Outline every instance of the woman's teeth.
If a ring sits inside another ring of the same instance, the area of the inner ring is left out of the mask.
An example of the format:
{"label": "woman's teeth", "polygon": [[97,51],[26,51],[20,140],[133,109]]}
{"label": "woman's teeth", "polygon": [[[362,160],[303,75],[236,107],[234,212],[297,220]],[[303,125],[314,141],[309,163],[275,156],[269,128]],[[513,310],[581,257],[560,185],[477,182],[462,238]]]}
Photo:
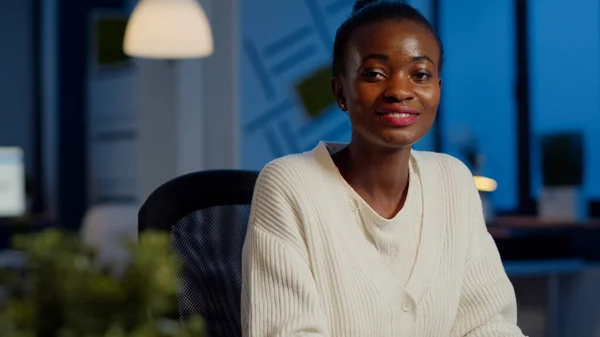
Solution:
{"label": "woman's teeth", "polygon": [[384,115],[390,116],[396,118],[405,118],[410,117],[413,115],[406,113],[387,113]]}

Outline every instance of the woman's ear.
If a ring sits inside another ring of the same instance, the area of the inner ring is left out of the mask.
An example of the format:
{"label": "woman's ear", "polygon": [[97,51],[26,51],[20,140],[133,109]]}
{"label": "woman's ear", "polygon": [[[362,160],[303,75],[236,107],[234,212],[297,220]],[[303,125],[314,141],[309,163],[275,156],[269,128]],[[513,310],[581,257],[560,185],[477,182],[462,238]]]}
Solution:
{"label": "woman's ear", "polygon": [[338,77],[334,77],[331,81],[331,88],[337,104],[342,111],[347,111],[348,108],[346,102],[343,91],[342,80]]}

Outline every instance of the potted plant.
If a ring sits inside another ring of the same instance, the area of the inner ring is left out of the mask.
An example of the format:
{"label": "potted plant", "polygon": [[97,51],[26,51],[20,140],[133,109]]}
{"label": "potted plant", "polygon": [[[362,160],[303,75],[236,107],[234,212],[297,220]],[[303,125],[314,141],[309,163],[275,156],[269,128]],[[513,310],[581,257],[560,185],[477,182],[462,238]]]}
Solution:
{"label": "potted plant", "polygon": [[99,264],[94,251],[83,245],[77,235],[56,229],[49,229],[34,235],[17,236],[13,240],[13,247],[24,254],[24,268],[2,270],[0,283],[4,286],[8,297],[0,300],[0,329],[3,337],[196,337],[203,337],[203,323],[199,317],[192,317],[183,325],[171,315],[176,309],[176,276],[178,265],[170,249],[170,238],[168,233],[149,232],[141,233],[137,243],[127,243],[131,259],[126,268],[117,272]]}
{"label": "potted plant", "polygon": [[584,161],[583,134],[575,132],[549,133],[541,137],[541,151],[543,186],[539,202],[539,216],[547,220],[573,223],[581,221],[586,217],[586,203],[582,191],[584,171]]}

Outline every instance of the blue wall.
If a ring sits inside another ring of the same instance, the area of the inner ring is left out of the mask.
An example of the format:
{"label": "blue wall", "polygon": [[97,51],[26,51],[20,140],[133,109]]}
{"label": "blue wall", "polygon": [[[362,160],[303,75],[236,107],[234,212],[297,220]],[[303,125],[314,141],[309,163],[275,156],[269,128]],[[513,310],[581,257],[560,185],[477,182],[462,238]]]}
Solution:
{"label": "blue wall", "polygon": [[349,12],[352,1],[287,0],[284,4],[279,0],[241,1],[241,39],[240,43],[241,63],[241,136],[242,164],[244,168],[258,169],[272,159],[288,153],[304,151],[316,145],[319,140],[343,141],[349,138],[349,126],[346,116],[333,107],[325,114],[317,120],[312,120],[306,116],[295,94],[293,86],[307,75],[330,63],[330,54],[335,29]]}

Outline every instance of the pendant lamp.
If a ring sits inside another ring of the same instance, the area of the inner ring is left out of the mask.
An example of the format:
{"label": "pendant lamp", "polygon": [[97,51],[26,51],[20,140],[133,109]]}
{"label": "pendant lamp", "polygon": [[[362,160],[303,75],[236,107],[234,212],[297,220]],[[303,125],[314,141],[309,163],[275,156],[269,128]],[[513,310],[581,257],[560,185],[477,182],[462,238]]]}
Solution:
{"label": "pendant lamp", "polygon": [[205,12],[196,0],[140,0],[136,6],[128,22],[124,39],[124,51],[128,56],[143,58],[166,59],[181,59],[206,57],[213,53],[213,40],[211,28]]}

